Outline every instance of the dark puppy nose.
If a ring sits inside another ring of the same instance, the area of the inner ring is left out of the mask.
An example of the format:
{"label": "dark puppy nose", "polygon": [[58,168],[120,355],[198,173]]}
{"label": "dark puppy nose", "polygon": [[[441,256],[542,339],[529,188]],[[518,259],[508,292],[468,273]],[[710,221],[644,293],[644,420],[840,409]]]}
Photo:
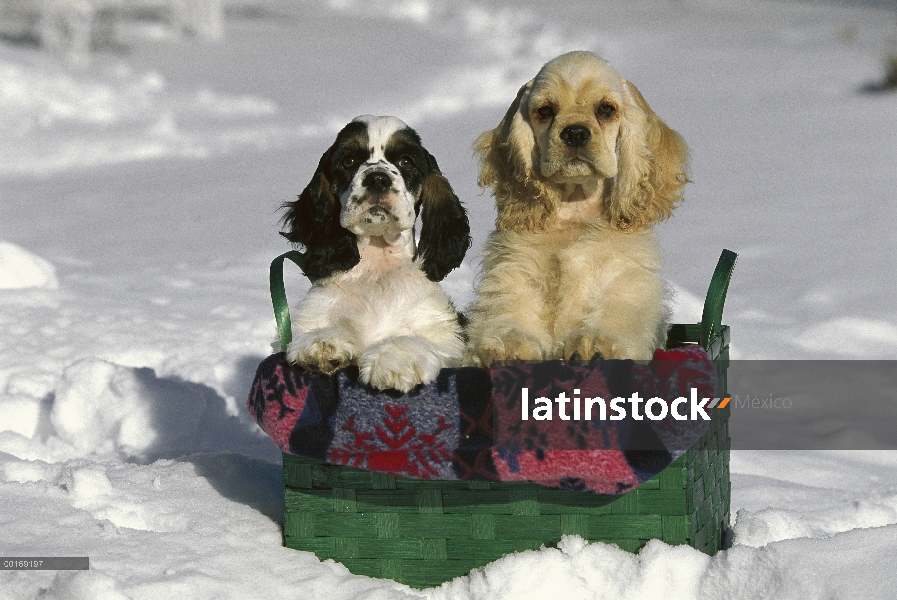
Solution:
{"label": "dark puppy nose", "polygon": [[365,188],[374,193],[380,194],[384,193],[390,189],[392,184],[392,180],[387,173],[380,171],[374,171],[365,176],[362,182],[362,184]]}
{"label": "dark puppy nose", "polygon": [[560,136],[565,145],[574,148],[578,148],[583,146],[590,140],[591,136],[590,130],[586,126],[580,125],[571,125],[566,127],[561,131]]}

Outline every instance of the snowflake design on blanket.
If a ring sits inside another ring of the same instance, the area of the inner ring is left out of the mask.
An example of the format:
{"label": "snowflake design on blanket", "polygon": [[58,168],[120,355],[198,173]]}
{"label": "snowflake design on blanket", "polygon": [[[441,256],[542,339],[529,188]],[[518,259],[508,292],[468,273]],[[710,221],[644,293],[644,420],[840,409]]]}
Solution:
{"label": "snowflake design on blanket", "polygon": [[327,454],[327,462],[385,472],[393,475],[429,479],[457,479],[452,467],[453,451],[458,446],[459,436],[455,419],[448,420],[443,412],[457,404],[453,378],[445,379],[444,385],[420,391],[428,396],[434,394],[445,396],[445,402],[433,402],[431,398],[419,398],[413,392],[397,400],[387,393],[377,393],[340,373],[339,384],[341,400],[333,419],[335,423],[344,423],[336,432]]}
{"label": "snowflake design on blanket", "polygon": [[487,369],[468,367],[443,370],[435,381],[404,394],[393,390],[379,391],[359,383],[357,368],[347,368],[331,376],[309,373],[287,363],[283,353],[273,354],[261,363],[247,401],[248,412],[283,451],[337,464],[421,479],[500,481],[533,481],[544,485],[618,495],[651,479],[696,442],[707,428],[707,421],[641,420],[575,422],[561,419],[544,421],[534,430],[535,421],[521,422],[521,389],[527,387],[532,398],[573,392],[584,397],[627,397],[636,390],[644,398],[685,396],[693,386],[702,397],[717,389],[716,368],[702,348],[696,347],[657,351],[651,363],[616,360],[583,367],[552,362]]}

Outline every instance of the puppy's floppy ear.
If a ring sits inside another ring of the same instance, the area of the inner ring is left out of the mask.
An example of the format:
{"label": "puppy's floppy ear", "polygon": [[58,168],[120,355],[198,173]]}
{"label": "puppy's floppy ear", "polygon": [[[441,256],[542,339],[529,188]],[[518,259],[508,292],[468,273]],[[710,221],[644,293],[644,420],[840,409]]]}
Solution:
{"label": "puppy's floppy ear", "polygon": [[619,160],[618,171],[608,207],[608,216],[612,226],[624,231],[632,231],[648,227],[669,217],[678,202],[682,200],[684,185],[690,181],[687,174],[688,150],[682,137],[659,119],[634,85],[626,80],[621,79],[624,102],[619,141]]}
{"label": "puppy's floppy ear", "polygon": [[528,96],[533,84],[532,80],[522,86],[499,126],[481,134],[474,143],[474,151],[481,161],[481,169],[478,181],[479,187],[491,187],[496,200],[497,214],[496,227],[500,230],[536,230],[544,227],[555,210],[558,201],[550,187],[541,181],[534,168],[535,138],[525,114],[528,110]]}
{"label": "puppy's floppy ear", "polygon": [[422,229],[414,260],[421,258],[423,262],[422,268],[431,281],[441,281],[450,271],[459,266],[471,244],[470,230],[467,214],[463,206],[455,194],[446,178],[442,175],[434,158],[428,152],[429,171],[425,177],[420,197]]}
{"label": "puppy's floppy ear", "polygon": [[313,281],[327,277],[338,271],[346,271],[357,265],[360,259],[355,235],[340,225],[341,204],[330,189],[330,183],[326,175],[332,147],[321,157],[318,167],[311,180],[295,202],[286,202],[281,208],[286,211],[282,219],[285,230],[280,233],[293,243],[304,245],[306,250],[303,270],[306,276]]}

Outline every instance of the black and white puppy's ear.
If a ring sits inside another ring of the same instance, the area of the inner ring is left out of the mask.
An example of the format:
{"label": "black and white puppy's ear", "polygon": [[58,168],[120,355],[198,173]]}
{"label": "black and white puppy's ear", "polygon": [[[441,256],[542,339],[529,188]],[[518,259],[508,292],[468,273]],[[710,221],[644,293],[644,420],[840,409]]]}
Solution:
{"label": "black and white puppy's ear", "polygon": [[281,232],[291,243],[304,245],[306,249],[303,270],[306,276],[313,281],[325,278],[337,272],[351,270],[360,260],[356,236],[340,225],[341,204],[332,191],[328,177],[330,157],[333,151],[333,146],[321,157],[318,167],[311,180],[295,202],[286,202],[281,208],[287,210],[281,221],[286,230]]}
{"label": "black and white puppy's ear", "polygon": [[423,183],[419,201],[421,208],[421,232],[415,258],[421,258],[423,262],[422,267],[429,280],[439,282],[452,270],[460,265],[471,244],[470,230],[467,213],[446,179],[441,173],[434,157],[427,152],[429,169]]}

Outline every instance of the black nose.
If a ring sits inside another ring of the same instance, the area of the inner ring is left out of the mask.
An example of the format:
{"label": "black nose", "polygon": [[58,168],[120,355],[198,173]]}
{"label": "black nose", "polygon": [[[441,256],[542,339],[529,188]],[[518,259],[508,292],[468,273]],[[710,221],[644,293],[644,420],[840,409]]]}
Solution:
{"label": "black nose", "polygon": [[565,145],[574,148],[578,148],[583,146],[590,140],[591,136],[590,130],[586,126],[580,125],[571,125],[566,127],[561,131],[560,136]]}
{"label": "black nose", "polygon": [[384,193],[390,189],[392,185],[392,181],[387,173],[380,171],[373,171],[363,178],[362,185],[371,192],[380,194]]}

